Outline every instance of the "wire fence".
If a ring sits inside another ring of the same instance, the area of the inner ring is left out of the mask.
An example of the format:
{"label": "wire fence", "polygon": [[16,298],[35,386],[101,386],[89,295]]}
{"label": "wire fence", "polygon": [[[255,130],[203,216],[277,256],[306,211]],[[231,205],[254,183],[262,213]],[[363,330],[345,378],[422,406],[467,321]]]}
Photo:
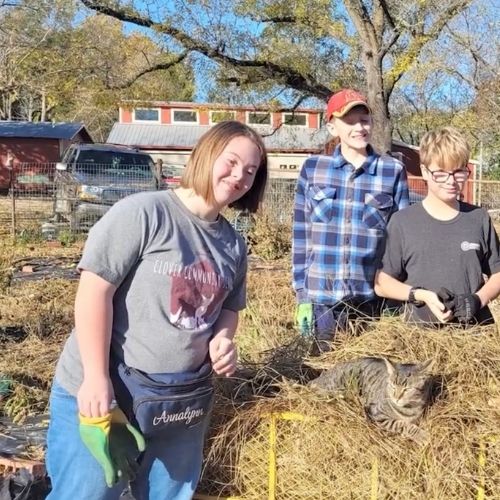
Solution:
{"label": "wire fence", "polygon": [[476,183],[476,204],[477,204],[485,208],[489,211],[493,213],[493,215],[500,216],[500,181],[495,181],[483,180]]}
{"label": "wire fence", "polygon": [[[171,183],[156,178],[153,172],[140,166],[83,165],[76,171],[59,171],[54,164],[25,163],[17,166],[11,178],[8,193],[0,196],[0,234],[8,234],[33,238],[55,239],[65,235],[77,236],[86,232],[114,203],[128,195],[141,191],[165,189],[173,187]],[[263,206],[266,214],[279,223],[291,223],[292,219],[296,179],[278,179],[269,179]],[[474,180],[467,188],[471,194],[469,200],[488,209],[494,218],[500,217],[500,181],[480,181]],[[426,187],[421,178],[410,178],[410,202],[417,202],[425,197]]]}

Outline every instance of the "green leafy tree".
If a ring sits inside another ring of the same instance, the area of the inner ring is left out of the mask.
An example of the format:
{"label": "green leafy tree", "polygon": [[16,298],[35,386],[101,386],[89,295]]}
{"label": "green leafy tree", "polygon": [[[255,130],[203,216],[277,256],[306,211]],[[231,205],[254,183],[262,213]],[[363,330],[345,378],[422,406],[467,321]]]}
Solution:
{"label": "green leafy tree", "polygon": [[495,35],[499,24],[495,22],[498,9],[491,0],[481,0],[459,14],[452,23],[446,26],[442,36],[425,47],[417,63],[404,76],[393,94],[392,105],[395,136],[406,142],[418,144],[423,134],[435,127],[450,125],[457,127],[466,135],[473,148],[473,158],[482,159],[486,171],[499,163],[500,132],[497,124],[500,119],[500,74],[499,70],[500,38]]}
{"label": "green leafy tree", "polygon": [[76,121],[84,122],[95,139],[101,141],[105,140],[112,124],[118,117],[118,103],[124,100],[192,99],[194,88],[192,69],[183,56],[174,55],[149,37],[137,32],[126,32],[121,23],[106,16],[95,15],[87,17],[83,22],[77,22],[78,5],[75,0],[24,0],[0,7],[2,23],[0,31],[0,61],[5,69],[0,74],[0,119]]}
{"label": "green leafy tree", "polygon": [[312,96],[324,102],[332,92],[345,85],[352,85],[365,88],[377,124],[375,142],[383,151],[390,147],[392,130],[389,102],[398,82],[417,62],[425,47],[440,37],[445,27],[460,13],[468,8],[472,0],[347,0],[336,2],[324,0],[240,0],[234,1],[216,0],[210,1],[176,0],[167,3],[158,1],[80,0],[89,9],[150,30],[156,36],[163,36],[166,43],[180,54],[189,53],[199,55],[216,64],[221,74],[221,80],[243,89],[256,88],[269,93],[272,87],[299,101]]}

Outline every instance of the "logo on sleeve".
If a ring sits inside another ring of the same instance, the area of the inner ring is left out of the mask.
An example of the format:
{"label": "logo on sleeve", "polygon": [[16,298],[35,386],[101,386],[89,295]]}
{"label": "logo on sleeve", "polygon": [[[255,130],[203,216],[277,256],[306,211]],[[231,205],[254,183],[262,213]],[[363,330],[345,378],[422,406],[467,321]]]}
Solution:
{"label": "logo on sleeve", "polygon": [[480,248],[480,244],[476,243],[469,242],[467,241],[463,241],[461,244],[461,250],[465,252],[471,250],[479,250]]}

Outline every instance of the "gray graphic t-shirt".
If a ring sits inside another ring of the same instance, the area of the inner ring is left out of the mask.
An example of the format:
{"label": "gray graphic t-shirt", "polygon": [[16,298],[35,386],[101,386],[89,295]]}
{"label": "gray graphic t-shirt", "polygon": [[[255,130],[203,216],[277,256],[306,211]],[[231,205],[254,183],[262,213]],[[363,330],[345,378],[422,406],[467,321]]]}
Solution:
{"label": "gray graphic t-shirt", "polygon": [[[243,240],[223,216],[212,222],[198,218],[187,209],[173,191],[135,194],[114,205],[109,211],[90,231],[79,266],[81,270],[91,271],[117,287],[113,300],[113,318],[111,348],[112,354],[130,366],[149,373],[181,372],[197,369],[206,357],[213,328],[222,308],[237,311],[244,309],[246,300],[246,247]],[[82,381],[83,373],[75,330],[67,341],[56,369],[56,379],[71,393],[75,395]]]}
{"label": "gray graphic t-shirt", "polygon": [[[445,221],[437,220],[427,213],[420,202],[393,215],[387,229],[386,248],[381,267],[384,272],[405,283],[437,292],[442,286],[457,294],[475,293],[483,286],[485,277],[500,271],[500,250],[498,237],[489,216],[485,210],[470,204],[460,202],[459,214],[451,220]],[[427,306],[419,307],[410,306],[407,311],[407,317],[412,321],[433,323],[437,321]],[[476,321],[484,325],[493,321],[489,308],[485,306],[478,314]]]}

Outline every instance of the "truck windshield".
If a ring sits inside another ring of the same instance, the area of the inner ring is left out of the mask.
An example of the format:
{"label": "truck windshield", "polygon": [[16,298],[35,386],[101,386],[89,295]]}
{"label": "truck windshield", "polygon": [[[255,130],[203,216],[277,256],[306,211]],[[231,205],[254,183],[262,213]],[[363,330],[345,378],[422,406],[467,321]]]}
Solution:
{"label": "truck windshield", "polygon": [[76,165],[76,169],[81,172],[89,174],[111,174],[153,176],[152,167],[152,161],[148,155],[105,151],[95,151],[89,150],[87,151],[81,151],[77,159]]}

